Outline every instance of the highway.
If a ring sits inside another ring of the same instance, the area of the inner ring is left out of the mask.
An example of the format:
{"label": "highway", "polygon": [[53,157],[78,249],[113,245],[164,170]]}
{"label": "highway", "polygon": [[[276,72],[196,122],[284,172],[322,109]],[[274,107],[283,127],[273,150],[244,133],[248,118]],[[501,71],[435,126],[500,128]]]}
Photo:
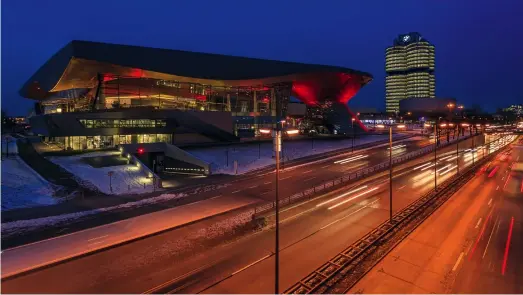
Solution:
{"label": "highway", "polygon": [[[213,293],[273,293],[274,261],[272,256],[274,247],[274,231],[269,229],[243,237],[233,242],[211,245],[203,244],[184,251],[178,251],[183,245],[172,243],[191,232],[197,232],[217,220],[211,219],[170,231],[14,278],[2,282],[3,291],[9,293],[138,293],[144,292]],[[282,210],[280,230],[281,267],[280,290],[281,292],[389,217],[389,197],[387,176],[356,183],[353,186],[310,201],[304,204]],[[393,185],[393,212],[397,211],[434,187],[432,154],[417,160],[415,166],[395,170]],[[443,181],[455,172],[455,145],[440,150],[436,168],[439,181]],[[468,140],[460,144],[459,166],[469,165],[484,153],[485,149],[471,150],[472,142]]]}
{"label": "highway", "polygon": [[480,294],[484,293],[511,294],[523,294],[523,250],[523,175],[509,170],[514,161],[508,152],[499,155],[489,164],[487,169],[482,169],[445,204],[441,207],[392,251],[347,293],[465,293]]}

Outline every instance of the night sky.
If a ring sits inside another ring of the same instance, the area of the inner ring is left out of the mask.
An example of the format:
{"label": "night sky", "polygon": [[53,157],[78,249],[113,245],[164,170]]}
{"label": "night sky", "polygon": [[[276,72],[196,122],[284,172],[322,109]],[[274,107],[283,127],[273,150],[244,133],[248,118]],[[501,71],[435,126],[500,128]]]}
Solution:
{"label": "night sky", "polygon": [[59,49],[74,39],[206,52],[310,63],[344,66],[371,73],[375,78],[350,101],[351,106],[384,109],[384,51],[398,34],[414,31],[419,32],[436,46],[436,97],[454,97],[467,106],[476,104],[489,111],[514,103],[523,103],[523,0],[414,0],[410,1],[300,0],[229,1],[225,0],[157,1],[153,0],[49,1],[3,0],[1,9],[2,49],[2,107],[11,115],[26,115],[34,102],[20,97],[18,91],[34,72]]}

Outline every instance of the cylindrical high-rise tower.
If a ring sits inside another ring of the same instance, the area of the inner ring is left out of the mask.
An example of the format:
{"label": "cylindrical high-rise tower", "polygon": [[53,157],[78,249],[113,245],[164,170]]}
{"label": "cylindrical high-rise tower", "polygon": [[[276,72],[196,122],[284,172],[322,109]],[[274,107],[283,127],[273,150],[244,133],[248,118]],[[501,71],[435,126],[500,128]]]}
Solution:
{"label": "cylindrical high-rise tower", "polygon": [[434,76],[435,64],[435,50],[434,46],[426,40],[418,33],[411,33],[399,36],[394,41],[394,45],[386,49],[386,60],[385,67],[387,75],[386,78],[386,111],[392,113],[399,112],[399,100],[407,98],[431,98],[435,97],[435,80]]}

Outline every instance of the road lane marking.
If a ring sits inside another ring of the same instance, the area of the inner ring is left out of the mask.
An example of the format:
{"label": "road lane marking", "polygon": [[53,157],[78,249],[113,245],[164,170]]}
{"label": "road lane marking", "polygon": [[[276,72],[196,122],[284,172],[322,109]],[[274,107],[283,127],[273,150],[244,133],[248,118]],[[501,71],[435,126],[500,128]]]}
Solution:
{"label": "road lane marking", "polygon": [[493,199],[491,198],[488,203],[489,208],[490,207],[492,203]]}
{"label": "road lane marking", "polygon": [[315,178],[317,177],[310,177],[312,178],[305,179],[304,182],[306,182]]}
{"label": "road lane marking", "polygon": [[94,241],[95,240],[104,238],[110,236],[108,235],[104,235],[99,237],[88,239],[88,241]]}
{"label": "road lane marking", "polygon": [[309,170],[302,173],[303,174],[304,174],[312,172],[314,170]]}
{"label": "road lane marking", "polygon": [[89,243],[89,246],[93,246],[101,243],[104,243],[104,241],[98,241],[100,242]]}
{"label": "road lane marking", "polygon": [[483,254],[482,259],[484,258],[488,250],[489,245],[493,234],[496,227],[497,226],[495,226],[498,220],[499,220],[499,215],[498,218],[497,218],[495,223],[494,224],[490,235],[486,246]]}
{"label": "road lane marking", "polygon": [[469,256],[469,260],[471,260],[477,246],[479,242],[483,235],[489,220],[491,216],[494,209],[494,207],[492,207],[489,214],[486,219],[482,227],[482,229],[472,249],[471,255]]}
{"label": "road lane marking", "polygon": [[258,187],[258,185],[255,185],[253,186],[247,188],[250,189]]}
{"label": "road lane marking", "polygon": [[464,255],[464,251],[463,253],[462,251],[456,262],[453,268],[452,267],[452,271],[456,271],[456,270],[460,263]]}
{"label": "road lane marking", "polygon": [[273,182],[265,182],[264,185],[271,184]]}
{"label": "road lane marking", "polygon": [[291,178],[293,176],[287,176],[289,177],[281,178],[279,179],[282,180],[283,180]]}
{"label": "road lane marking", "polygon": [[231,193],[234,194],[240,192],[242,190],[238,190],[233,192]]}
{"label": "road lane marking", "polygon": [[327,165],[320,168],[322,168],[323,169],[331,166],[332,165]]}
{"label": "road lane marking", "polygon": [[403,186],[397,189],[400,190],[406,187],[406,185]]}
{"label": "road lane marking", "polygon": [[502,268],[502,275],[505,275],[509,251],[511,239],[513,228],[514,221],[514,217],[512,217],[507,238],[504,256]]}
{"label": "road lane marking", "polygon": [[267,192],[262,193],[259,195],[264,195],[269,193],[273,191],[269,191]]}
{"label": "road lane marking", "polygon": [[503,189],[505,190],[506,187],[511,177],[511,174],[509,174],[509,175],[506,182],[505,183]]}
{"label": "road lane marking", "polygon": [[274,254],[269,254],[265,256],[256,261],[255,261],[248,265],[232,273],[231,276],[233,276],[237,274],[254,265],[272,256]]}
{"label": "road lane marking", "polygon": [[482,218],[479,218],[479,219],[475,227],[476,230],[479,226],[482,220]]}
{"label": "road lane marking", "polygon": [[499,190],[499,184],[496,189],[497,190]]}

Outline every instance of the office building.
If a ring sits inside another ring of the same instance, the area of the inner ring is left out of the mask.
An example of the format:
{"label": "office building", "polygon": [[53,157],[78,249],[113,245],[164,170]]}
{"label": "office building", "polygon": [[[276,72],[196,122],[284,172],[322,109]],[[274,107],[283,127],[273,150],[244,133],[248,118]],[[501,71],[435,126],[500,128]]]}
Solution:
{"label": "office building", "polygon": [[398,113],[400,110],[400,100],[408,98],[435,98],[435,78],[434,74],[435,68],[435,47],[418,33],[412,33],[399,35],[394,41],[393,45],[386,49],[385,65],[386,75],[386,112],[391,113]]}

